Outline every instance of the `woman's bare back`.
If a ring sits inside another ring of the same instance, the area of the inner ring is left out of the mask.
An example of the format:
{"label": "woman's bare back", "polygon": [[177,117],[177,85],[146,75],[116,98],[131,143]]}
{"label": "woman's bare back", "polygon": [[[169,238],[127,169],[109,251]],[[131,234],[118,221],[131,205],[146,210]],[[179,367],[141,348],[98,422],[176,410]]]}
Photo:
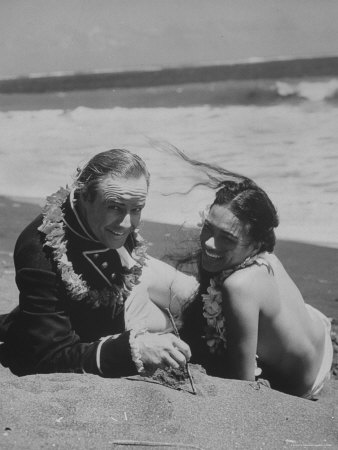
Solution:
{"label": "woman's bare back", "polygon": [[260,281],[260,312],[257,347],[257,353],[265,372],[273,387],[297,395],[303,395],[312,385],[320,368],[324,347],[324,328],[322,322],[317,318],[311,316],[300,292],[276,256],[265,252],[264,257],[273,269],[270,274],[262,267],[255,267],[258,284]]}

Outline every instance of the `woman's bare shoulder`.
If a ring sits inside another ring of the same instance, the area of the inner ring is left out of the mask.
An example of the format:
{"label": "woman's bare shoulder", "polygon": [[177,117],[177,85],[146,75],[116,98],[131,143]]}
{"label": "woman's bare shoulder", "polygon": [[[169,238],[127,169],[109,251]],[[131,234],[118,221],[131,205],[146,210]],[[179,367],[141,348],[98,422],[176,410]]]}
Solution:
{"label": "woman's bare shoulder", "polygon": [[275,283],[273,271],[264,265],[252,264],[254,265],[238,270],[224,280],[222,288],[223,294],[228,296],[244,299],[242,300],[256,298],[258,302],[262,300],[267,296],[271,296],[275,289]]}
{"label": "woman's bare shoulder", "polygon": [[224,284],[232,286],[241,285],[246,285],[252,282],[258,281],[261,282],[273,278],[274,274],[275,260],[266,258],[258,258],[255,262],[248,266],[239,269],[232,273],[229,277],[224,280]]}

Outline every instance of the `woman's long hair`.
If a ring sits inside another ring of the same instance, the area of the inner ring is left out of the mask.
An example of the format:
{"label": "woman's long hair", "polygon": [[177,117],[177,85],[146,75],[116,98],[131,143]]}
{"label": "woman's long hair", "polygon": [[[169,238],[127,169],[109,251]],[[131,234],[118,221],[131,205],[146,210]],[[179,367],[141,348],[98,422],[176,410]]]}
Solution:
{"label": "woman's long hair", "polygon": [[[165,151],[173,154],[199,170],[204,176],[204,180],[199,181],[192,186],[186,193],[191,192],[196,186],[206,186],[216,191],[214,201],[212,205],[226,205],[239,220],[248,226],[249,235],[252,240],[259,243],[261,251],[265,251],[272,252],[276,241],[274,229],[278,226],[279,221],[276,209],[265,191],[261,188],[251,179],[243,175],[228,170],[214,164],[204,162],[191,158],[177,148],[170,144],[159,144],[155,144]],[[198,248],[189,251],[189,253],[171,258],[176,262],[179,267],[189,264],[197,263],[198,267],[198,271],[201,275],[202,270],[200,263],[200,247],[198,244]]]}

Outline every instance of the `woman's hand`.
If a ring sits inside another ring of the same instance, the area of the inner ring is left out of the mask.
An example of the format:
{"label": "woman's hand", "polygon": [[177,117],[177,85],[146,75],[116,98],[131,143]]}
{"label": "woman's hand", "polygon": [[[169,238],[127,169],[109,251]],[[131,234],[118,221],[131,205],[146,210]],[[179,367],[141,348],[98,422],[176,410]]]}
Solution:
{"label": "woman's hand", "polygon": [[181,366],[184,367],[191,356],[191,352],[189,346],[183,341],[170,333],[166,334],[148,333],[141,334],[136,337],[136,341],[143,364],[147,371],[154,371],[158,368],[163,368],[170,367],[176,369]]}

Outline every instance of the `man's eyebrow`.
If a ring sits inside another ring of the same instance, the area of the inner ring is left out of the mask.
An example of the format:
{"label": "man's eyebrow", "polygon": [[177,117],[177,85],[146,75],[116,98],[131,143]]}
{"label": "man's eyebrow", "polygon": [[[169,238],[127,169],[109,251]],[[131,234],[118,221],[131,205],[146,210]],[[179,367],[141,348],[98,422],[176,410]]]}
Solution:
{"label": "man's eyebrow", "polygon": [[109,195],[104,195],[104,202],[107,203],[118,203],[122,204],[121,203],[118,199],[119,198]]}
{"label": "man's eyebrow", "polygon": [[114,204],[123,206],[124,204],[125,203],[121,202],[111,199],[106,199],[105,202],[107,204]]}
{"label": "man's eyebrow", "polygon": [[[120,206],[125,206],[126,204],[126,202],[117,200],[118,199],[110,198],[105,197],[104,199],[104,203],[108,205],[113,203]],[[138,207],[145,206],[145,202],[142,198],[135,206]]]}

